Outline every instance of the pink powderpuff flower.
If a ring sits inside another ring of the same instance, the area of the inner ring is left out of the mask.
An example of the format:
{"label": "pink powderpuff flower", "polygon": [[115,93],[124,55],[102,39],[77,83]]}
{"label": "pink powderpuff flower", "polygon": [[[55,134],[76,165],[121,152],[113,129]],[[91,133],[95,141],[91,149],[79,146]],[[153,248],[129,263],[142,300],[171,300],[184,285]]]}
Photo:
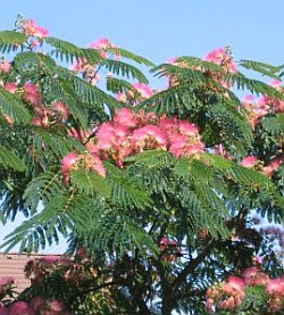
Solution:
{"label": "pink powderpuff flower", "polygon": [[131,141],[134,148],[138,150],[138,152],[144,151],[142,150],[145,149],[166,149],[167,141],[166,135],[159,127],[152,125],[147,125],[145,126],[135,130],[133,133]]}
{"label": "pink powderpuff flower", "polygon": [[276,89],[279,89],[281,86],[281,81],[277,80],[273,79],[275,80],[270,81],[269,84],[270,86]]}
{"label": "pink powderpuff flower", "polygon": [[1,60],[0,63],[0,73],[8,73],[10,69],[10,67],[11,67],[9,62],[5,59],[3,60]]}
{"label": "pink powderpuff flower", "polygon": [[176,134],[179,130],[178,131],[179,124],[177,120],[173,118],[162,117],[159,121],[158,125],[161,130],[163,130],[168,135],[172,134]]}
{"label": "pink powderpuff flower", "polygon": [[49,307],[51,311],[60,313],[61,315],[61,312],[65,310],[66,308],[65,304],[63,302],[56,299],[52,299],[49,304]]}
{"label": "pink powderpuff flower", "polygon": [[273,279],[271,279],[267,282],[265,290],[268,295],[276,296],[280,297],[284,297],[284,283],[283,279],[277,278]]}
{"label": "pink powderpuff flower", "polygon": [[172,57],[166,60],[166,64],[175,65],[177,61],[177,58],[176,57]]}
{"label": "pink powderpuff flower", "polygon": [[83,72],[85,67],[87,64],[88,63],[86,59],[82,58],[78,58],[78,60],[77,58],[69,68],[71,72],[72,70],[73,72],[78,73]]}
{"label": "pink powderpuff flower", "polygon": [[35,312],[31,306],[26,302],[22,301],[18,301],[13,304],[10,310],[10,314],[13,315],[35,315]]}
{"label": "pink powderpuff flower", "polygon": [[91,158],[87,158],[86,166],[91,169],[96,171],[97,173],[103,177],[107,176],[106,175],[106,172],[101,159],[97,156],[94,154],[93,154],[89,157]]}
{"label": "pink powderpuff flower", "polygon": [[45,299],[41,296],[36,296],[38,297],[34,297],[31,301],[31,305],[33,309],[37,312],[39,312],[41,309],[43,304],[44,306],[45,302]]}
{"label": "pink powderpuff flower", "polygon": [[271,162],[267,165],[263,167],[262,167],[261,171],[267,176],[271,176],[284,162],[284,156],[279,156],[281,157],[277,157],[271,160]]}
{"label": "pink powderpuff flower", "polygon": [[[101,57],[104,59],[108,58],[108,56],[107,51],[106,53],[107,48],[115,48],[117,47],[108,40],[110,39],[105,38],[101,38],[96,41],[90,44],[88,47],[94,49],[98,50]],[[115,58],[117,61],[119,58],[119,56],[116,55]]]}
{"label": "pink powderpuff flower", "polygon": [[36,24],[34,20],[28,19],[30,20],[23,20],[22,23],[23,32],[28,36],[35,37],[39,38],[41,40],[47,37],[48,37],[49,33],[48,33],[47,29],[44,28],[37,25]]}
{"label": "pink powderpuff flower", "polygon": [[68,130],[68,135],[74,138],[80,142],[83,143],[85,143],[91,135],[92,133],[92,131],[87,131],[80,129],[78,129],[72,128]]}
{"label": "pink powderpuff flower", "polygon": [[174,138],[171,139],[171,143],[170,145],[169,152],[171,152],[175,158],[184,157],[188,157],[193,155],[197,153],[203,153],[204,151],[204,145],[202,142],[198,141],[190,141],[193,140],[185,136],[177,134]]}
{"label": "pink powderpuff flower", "polygon": [[127,127],[119,125],[115,125],[111,122],[106,122],[101,125],[98,129],[96,136],[97,136],[97,146],[99,150],[102,150],[107,152],[112,151],[117,151],[121,149],[119,148],[125,147],[129,142],[130,131]]}
{"label": "pink powderpuff flower", "polygon": [[254,266],[246,268],[243,272],[242,275],[242,276],[246,284],[251,285],[265,285],[269,280],[269,279],[268,275],[262,272],[260,272],[259,268],[255,266]]}
{"label": "pink powderpuff flower", "polygon": [[11,93],[12,94],[14,94],[16,91],[17,87],[16,83],[10,82],[12,83],[7,83],[4,85],[4,89]]}
{"label": "pink powderpuff flower", "polygon": [[115,95],[115,99],[119,102],[121,102],[126,103],[127,101],[127,97],[126,93],[116,93]]}
{"label": "pink powderpuff flower", "polygon": [[142,83],[133,83],[132,86],[138,91],[142,98],[142,99],[146,99],[150,97],[155,94],[154,93],[153,90],[148,86]]}
{"label": "pink powderpuff flower", "polygon": [[186,136],[193,137],[199,135],[199,128],[197,126],[186,121],[182,121],[181,119],[178,124],[178,129],[181,134]]}
{"label": "pink powderpuff flower", "polygon": [[239,277],[233,276],[229,276],[226,283],[223,285],[222,289],[225,293],[230,295],[234,295],[238,294],[243,293],[244,287],[245,287],[245,283],[243,279]]}
{"label": "pink powderpuff flower", "polygon": [[257,157],[253,156],[248,156],[244,158],[240,161],[240,165],[247,168],[251,168],[255,166],[257,163],[258,162]]}
{"label": "pink powderpuff flower", "polygon": [[59,114],[60,118],[64,120],[68,118],[68,105],[65,104],[59,101],[58,101],[54,103],[53,102],[52,107],[53,111],[57,112]]}
{"label": "pink powderpuff flower", "polygon": [[136,115],[131,109],[127,108],[120,108],[114,117],[113,121],[118,125],[125,126],[123,127],[130,128],[135,128],[138,124],[138,120]]}
{"label": "pink powderpuff flower", "polygon": [[284,112],[284,102],[280,99],[275,98],[268,96],[263,96],[259,101],[262,106],[267,106],[271,110],[277,113],[281,113]]}
{"label": "pink powderpuff flower", "polygon": [[232,296],[229,297],[221,302],[220,303],[219,305],[220,309],[228,310],[232,310],[236,308],[237,306],[235,302],[235,298]]}
{"label": "pink powderpuff flower", "polygon": [[96,41],[92,43],[88,46],[89,48],[98,49],[106,49],[112,46],[112,45],[109,39],[105,38],[101,38]]}
{"label": "pink powderpuff flower", "polygon": [[225,49],[221,48],[218,48],[214,50],[208,53],[203,59],[206,61],[212,62],[218,65],[223,65],[228,71],[232,73],[237,73],[235,65],[230,56],[229,57]]}
{"label": "pink powderpuff flower", "polygon": [[68,172],[76,163],[78,158],[78,154],[74,152],[70,152],[63,158],[61,164],[62,164],[62,168],[61,168],[63,173]]}
{"label": "pink powderpuff flower", "polygon": [[7,307],[1,306],[0,307],[0,315],[11,315],[10,311]]}
{"label": "pink powderpuff flower", "polygon": [[29,102],[33,104],[34,105],[38,105],[40,102],[40,95],[36,85],[32,83],[28,82],[24,84],[24,90],[23,99],[27,102]]}

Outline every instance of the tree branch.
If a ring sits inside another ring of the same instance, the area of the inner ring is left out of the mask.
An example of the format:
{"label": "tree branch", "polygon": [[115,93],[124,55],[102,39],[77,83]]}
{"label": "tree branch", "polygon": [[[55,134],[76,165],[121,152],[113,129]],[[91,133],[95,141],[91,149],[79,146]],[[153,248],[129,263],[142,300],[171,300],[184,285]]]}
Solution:
{"label": "tree branch", "polygon": [[189,274],[192,273],[210,252],[213,247],[217,244],[217,241],[216,240],[212,240],[197,257],[189,262],[186,266],[179,274],[175,280],[172,286],[173,287],[173,291],[176,291],[179,286],[184,282]]}

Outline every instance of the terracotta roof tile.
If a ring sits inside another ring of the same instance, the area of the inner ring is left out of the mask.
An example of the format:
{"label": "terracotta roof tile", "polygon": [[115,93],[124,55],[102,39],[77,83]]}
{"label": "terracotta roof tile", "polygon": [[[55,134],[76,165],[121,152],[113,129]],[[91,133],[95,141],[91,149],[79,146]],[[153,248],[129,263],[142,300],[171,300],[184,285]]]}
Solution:
{"label": "terracotta roof tile", "polygon": [[[23,255],[13,254],[4,254],[0,253],[0,278],[3,277],[9,276],[14,278],[15,280],[16,287],[15,291],[19,293],[23,291],[25,289],[30,286],[30,280],[26,278],[24,272],[24,268],[27,262],[32,259],[39,258],[46,256],[47,255],[32,254],[29,256],[22,254]],[[61,256],[59,255],[50,255],[53,256]]]}

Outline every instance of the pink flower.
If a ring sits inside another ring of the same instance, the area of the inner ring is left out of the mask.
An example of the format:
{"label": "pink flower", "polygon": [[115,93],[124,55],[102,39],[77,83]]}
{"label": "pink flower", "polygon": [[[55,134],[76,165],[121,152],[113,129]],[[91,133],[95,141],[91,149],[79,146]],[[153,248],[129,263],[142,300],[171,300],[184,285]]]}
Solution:
{"label": "pink flower", "polygon": [[281,165],[284,163],[284,156],[279,156],[281,157],[277,157],[271,160],[271,162],[267,165],[263,167],[262,168],[262,172],[267,176],[271,176],[273,172],[275,172],[279,167]]}
{"label": "pink flower", "polygon": [[177,60],[177,58],[176,57],[173,57],[169,58],[167,61],[166,59],[166,63],[171,65],[175,65],[175,64]]}
{"label": "pink flower", "polygon": [[50,310],[56,312],[60,313],[60,312],[64,311],[66,307],[64,303],[63,302],[56,299],[52,299],[49,304]]}
{"label": "pink flower", "polygon": [[270,86],[275,88],[278,89],[281,85],[281,81],[277,80],[273,80],[270,82],[269,83]]}
{"label": "pink flower", "polygon": [[220,303],[219,307],[222,309],[232,310],[236,308],[235,298],[232,296],[230,296],[230,297],[224,300]]}
{"label": "pink flower", "polygon": [[9,62],[5,59],[3,60],[1,60],[0,63],[0,73],[8,73],[10,69],[10,67],[11,67]]}
{"label": "pink flower", "polygon": [[180,120],[178,124],[178,129],[181,134],[184,135],[191,137],[198,135],[199,135],[199,128],[197,126],[186,121],[184,121]]}
{"label": "pink flower", "polygon": [[68,118],[68,105],[65,104],[59,101],[56,102],[52,104],[53,111],[57,112],[59,114],[60,118],[64,120]]}
{"label": "pink flower", "polygon": [[142,150],[145,149],[166,149],[167,139],[166,140],[166,135],[159,127],[152,125],[147,125],[145,126],[135,130],[133,133],[132,138],[132,144],[134,148],[138,150],[138,152],[144,151]]}
{"label": "pink flower", "polygon": [[31,305],[35,311],[40,311],[41,308],[45,301],[45,299],[41,296],[36,296],[38,297],[34,297],[31,301]]}
{"label": "pink flower", "polygon": [[135,114],[131,109],[125,108],[120,108],[114,117],[114,119],[113,119],[116,124],[121,125],[128,128],[134,128],[137,126],[138,122],[138,120]]}
{"label": "pink flower", "polygon": [[146,99],[152,96],[153,94],[154,96],[154,93],[150,87],[142,83],[133,83],[133,87],[138,91],[143,99]]}
{"label": "pink flower", "polygon": [[69,69],[74,72],[76,73],[83,72],[85,67],[87,64],[87,60],[83,58],[78,58],[80,59],[76,59],[70,67]]}
{"label": "pink flower", "polygon": [[228,55],[225,49],[221,48],[218,48],[208,53],[204,58],[205,62],[206,61],[212,62],[225,67],[229,72],[236,73],[236,68],[234,62],[233,62],[231,57],[229,56]]}
{"label": "pink flower", "polygon": [[252,156],[248,156],[244,158],[240,161],[240,165],[247,168],[251,168],[256,165],[258,161],[257,158],[258,157]]}
{"label": "pink flower", "polygon": [[37,25],[36,24],[34,20],[23,20],[22,23],[22,27],[24,32],[27,36],[36,37],[40,39],[41,40],[49,35],[47,30],[44,28]]}
{"label": "pink flower", "polygon": [[92,154],[90,158],[88,159],[86,163],[87,168],[89,168],[96,171],[97,173],[103,177],[107,176],[106,175],[106,172],[102,162],[100,158],[93,154]]}
{"label": "pink flower", "polygon": [[266,289],[267,294],[270,295],[279,296],[284,297],[284,283],[282,279],[278,278],[274,279],[271,279],[267,282]]}
{"label": "pink flower", "polygon": [[120,125],[116,125],[116,126],[111,122],[105,122],[98,128],[97,135],[97,145],[100,150],[108,151],[112,151],[113,150],[117,151],[119,146],[123,145],[121,144],[126,144],[128,136],[130,135],[130,132],[128,128],[124,126]]}
{"label": "pink flower", "polygon": [[[105,59],[109,57],[108,56],[107,51],[106,53],[107,48],[115,48],[117,47],[108,40],[110,39],[105,38],[101,38],[96,41],[90,44],[88,47],[91,48],[98,50],[101,57]],[[117,56],[116,54],[115,59],[118,60],[119,58],[118,54]]]}
{"label": "pink flower", "polygon": [[184,156],[184,157],[188,157],[197,153],[201,153],[204,152],[204,144],[198,140],[196,141],[189,138],[185,136],[177,134],[175,137],[172,137],[170,146],[169,151],[170,152],[177,158]]}
{"label": "pink flower", "polygon": [[98,49],[107,49],[107,48],[112,46],[111,41],[110,43],[109,39],[105,38],[101,38],[96,41],[92,43],[88,46],[89,48]]}
{"label": "pink flower", "polygon": [[29,102],[35,105],[38,105],[40,102],[40,97],[39,92],[36,85],[32,83],[28,82],[24,84],[24,90],[23,99],[27,102]]}
{"label": "pink flower", "polygon": [[35,311],[29,306],[27,302],[22,301],[18,301],[13,304],[10,310],[10,314],[13,315],[35,315]]}
{"label": "pink flower", "polygon": [[246,284],[251,285],[265,285],[269,280],[269,279],[268,275],[262,272],[260,272],[258,267],[254,266],[246,268],[243,272],[242,275],[242,276]]}
{"label": "pink flower", "polygon": [[5,89],[12,94],[14,94],[16,91],[17,87],[16,83],[10,82],[12,83],[6,83],[4,86]]}
{"label": "pink flower", "polygon": [[11,315],[10,310],[6,307],[3,306],[2,308],[0,305],[0,315]]}
{"label": "pink flower", "polygon": [[238,293],[243,292],[245,285],[245,283],[243,279],[239,277],[233,276],[229,276],[227,280],[227,281],[222,288],[222,290],[226,293],[230,295],[235,295],[237,291]]}
{"label": "pink flower", "polygon": [[61,164],[61,169],[63,177],[63,183],[65,184],[68,182],[69,178],[69,173],[75,166],[78,159],[78,157],[77,153],[73,152],[70,152],[62,159]]}

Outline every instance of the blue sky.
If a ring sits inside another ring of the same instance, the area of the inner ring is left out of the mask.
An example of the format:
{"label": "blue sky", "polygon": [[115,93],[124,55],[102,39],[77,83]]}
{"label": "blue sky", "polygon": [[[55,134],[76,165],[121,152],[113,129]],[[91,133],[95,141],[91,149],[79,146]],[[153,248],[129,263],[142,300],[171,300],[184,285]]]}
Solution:
{"label": "blue sky", "polygon": [[[284,0],[230,0],[178,0],[174,1],[164,0],[146,0],[142,1],[130,0],[113,1],[77,0],[44,0],[0,0],[0,30],[13,28],[17,14],[21,14],[26,18],[32,18],[40,25],[48,29],[51,36],[58,37],[75,43],[80,46],[84,46],[98,38],[106,37],[119,46],[125,48],[143,56],[158,64],[172,57],[187,55],[201,57],[214,48],[230,45],[237,60],[242,58],[256,60],[278,65],[284,63],[283,26]],[[0,227],[0,239],[11,230],[11,224],[6,227]],[[53,248],[48,252],[63,249],[61,244],[57,249]]]}

